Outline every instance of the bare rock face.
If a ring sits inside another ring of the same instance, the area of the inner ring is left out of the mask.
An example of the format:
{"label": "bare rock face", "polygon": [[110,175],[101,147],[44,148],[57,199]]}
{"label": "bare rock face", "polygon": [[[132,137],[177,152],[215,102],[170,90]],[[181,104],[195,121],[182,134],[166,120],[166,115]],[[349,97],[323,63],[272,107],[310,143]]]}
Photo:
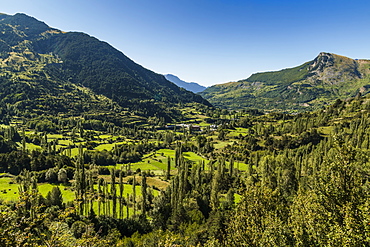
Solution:
{"label": "bare rock face", "polygon": [[321,52],[313,61],[311,65],[309,66],[309,70],[311,70],[313,72],[323,72],[325,68],[329,67],[334,65],[334,55],[330,53]]}
{"label": "bare rock face", "polygon": [[311,65],[308,67],[309,73],[307,77],[307,81],[312,85],[322,83],[332,85],[340,83],[346,81],[357,79],[361,79],[362,77],[361,73],[358,70],[358,65],[357,61],[346,57],[334,54],[322,52],[313,60]]}

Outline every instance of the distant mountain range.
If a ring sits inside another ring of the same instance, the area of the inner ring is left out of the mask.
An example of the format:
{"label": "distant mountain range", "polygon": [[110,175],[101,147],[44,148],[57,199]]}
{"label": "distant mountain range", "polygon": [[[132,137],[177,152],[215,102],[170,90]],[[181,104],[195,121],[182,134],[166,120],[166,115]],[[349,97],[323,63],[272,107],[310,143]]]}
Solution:
{"label": "distant mountain range", "polygon": [[174,83],[178,86],[192,92],[197,93],[204,91],[207,88],[194,82],[186,82],[180,79],[176,76],[171,74],[167,74],[165,75],[164,75],[166,79]]}
{"label": "distant mountain range", "polygon": [[255,108],[267,111],[274,111],[297,112],[318,109],[325,105],[333,103],[337,99],[346,99],[354,96],[360,93],[365,94],[369,92],[370,86],[370,60],[356,60],[335,54],[322,52],[313,60],[296,67],[273,72],[256,73],[249,77],[248,79],[216,85],[209,87],[199,94],[216,106],[238,110],[250,108]]}
{"label": "distant mountain range", "polygon": [[163,75],[157,74],[135,63],[121,52],[117,50],[110,45],[86,34],[78,32],[64,32],[50,27],[44,23],[24,14],[7,15],[0,14],[0,105],[11,104],[19,111],[27,110],[28,114],[42,114],[46,112],[51,114],[68,113],[74,112],[78,113],[100,111],[106,112],[110,109],[133,111],[140,115],[170,118],[177,112],[170,107],[175,104],[196,102],[207,105],[211,105],[200,96],[179,87],[165,79]]}

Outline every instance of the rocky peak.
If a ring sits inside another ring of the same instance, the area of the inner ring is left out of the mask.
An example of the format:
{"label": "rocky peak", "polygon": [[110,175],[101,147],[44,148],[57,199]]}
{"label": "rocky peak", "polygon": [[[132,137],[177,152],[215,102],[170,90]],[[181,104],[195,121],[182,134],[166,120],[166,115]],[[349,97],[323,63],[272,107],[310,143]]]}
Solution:
{"label": "rocky peak", "polygon": [[336,83],[362,78],[361,74],[358,70],[358,65],[357,61],[347,57],[337,55],[330,53],[322,52],[313,60],[308,68],[309,74],[307,79],[312,82],[325,82],[329,84],[338,84]]}
{"label": "rocky peak", "polygon": [[313,71],[317,71],[324,72],[322,71],[326,68],[334,65],[334,54],[329,53],[321,52],[313,61],[309,68],[309,70]]}

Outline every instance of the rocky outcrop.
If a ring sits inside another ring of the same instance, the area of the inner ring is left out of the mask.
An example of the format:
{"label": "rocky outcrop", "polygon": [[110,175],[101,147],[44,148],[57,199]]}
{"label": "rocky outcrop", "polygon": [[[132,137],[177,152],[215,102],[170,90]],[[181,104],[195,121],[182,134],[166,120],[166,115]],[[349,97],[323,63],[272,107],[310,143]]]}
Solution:
{"label": "rocky outcrop", "polygon": [[358,70],[359,65],[358,65],[357,61],[346,57],[337,55],[335,54],[322,52],[314,59],[308,69],[309,73],[306,79],[311,85],[317,84],[317,83],[321,84],[322,83],[331,85],[336,84],[343,82],[362,78],[362,74]]}

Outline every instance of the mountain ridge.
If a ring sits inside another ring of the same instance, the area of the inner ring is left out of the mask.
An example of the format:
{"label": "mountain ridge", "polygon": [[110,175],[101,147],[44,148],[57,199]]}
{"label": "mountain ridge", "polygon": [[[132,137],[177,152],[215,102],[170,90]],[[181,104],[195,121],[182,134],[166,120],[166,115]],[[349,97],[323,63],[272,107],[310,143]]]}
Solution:
{"label": "mountain ridge", "polygon": [[[43,94],[47,96],[59,92],[67,93],[66,88],[88,88],[91,94],[102,95],[114,102],[121,107],[148,116],[161,116],[169,119],[174,112],[170,107],[174,104],[195,102],[211,106],[208,102],[198,95],[180,88],[161,75],[149,70],[134,62],[120,51],[116,49],[109,44],[82,32],[65,32],[49,27],[47,24],[25,14],[4,15],[0,20],[0,59],[3,91],[7,91],[11,94],[0,98],[0,103],[5,103],[4,99],[19,105],[26,104],[31,104],[30,99],[36,100],[37,95]],[[26,93],[31,90],[35,91],[34,96]],[[11,93],[10,86],[18,89]],[[20,95],[27,95],[27,97],[18,99]],[[43,93],[37,89],[43,90],[48,93]],[[99,98],[97,95],[92,98]],[[64,107],[65,103],[59,106]]]}
{"label": "mountain ridge", "polygon": [[315,59],[292,68],[288,68],[277,71],[263,72],[253,74],[246,79],[213,86],[200,93],[205,98],[216,106],[232,109],[256,108],[267,111],[273,111],[296,112],[318,109],[323,106],[332,103],[338,98],[345,99],[354,96],[360,92],[366,94],[370,85],[370,60],[356,60],[331,53],[321,52]]}
{"label": "mountain ridge", "polygon": [[187,82],[182,80],[178,77],[172,74],[166,74],[164,75],[166,79],[174,83],[178,86],[183,88],[194,93],[198,93],[203,91],[207,88],[206,87],[194,82]]}

